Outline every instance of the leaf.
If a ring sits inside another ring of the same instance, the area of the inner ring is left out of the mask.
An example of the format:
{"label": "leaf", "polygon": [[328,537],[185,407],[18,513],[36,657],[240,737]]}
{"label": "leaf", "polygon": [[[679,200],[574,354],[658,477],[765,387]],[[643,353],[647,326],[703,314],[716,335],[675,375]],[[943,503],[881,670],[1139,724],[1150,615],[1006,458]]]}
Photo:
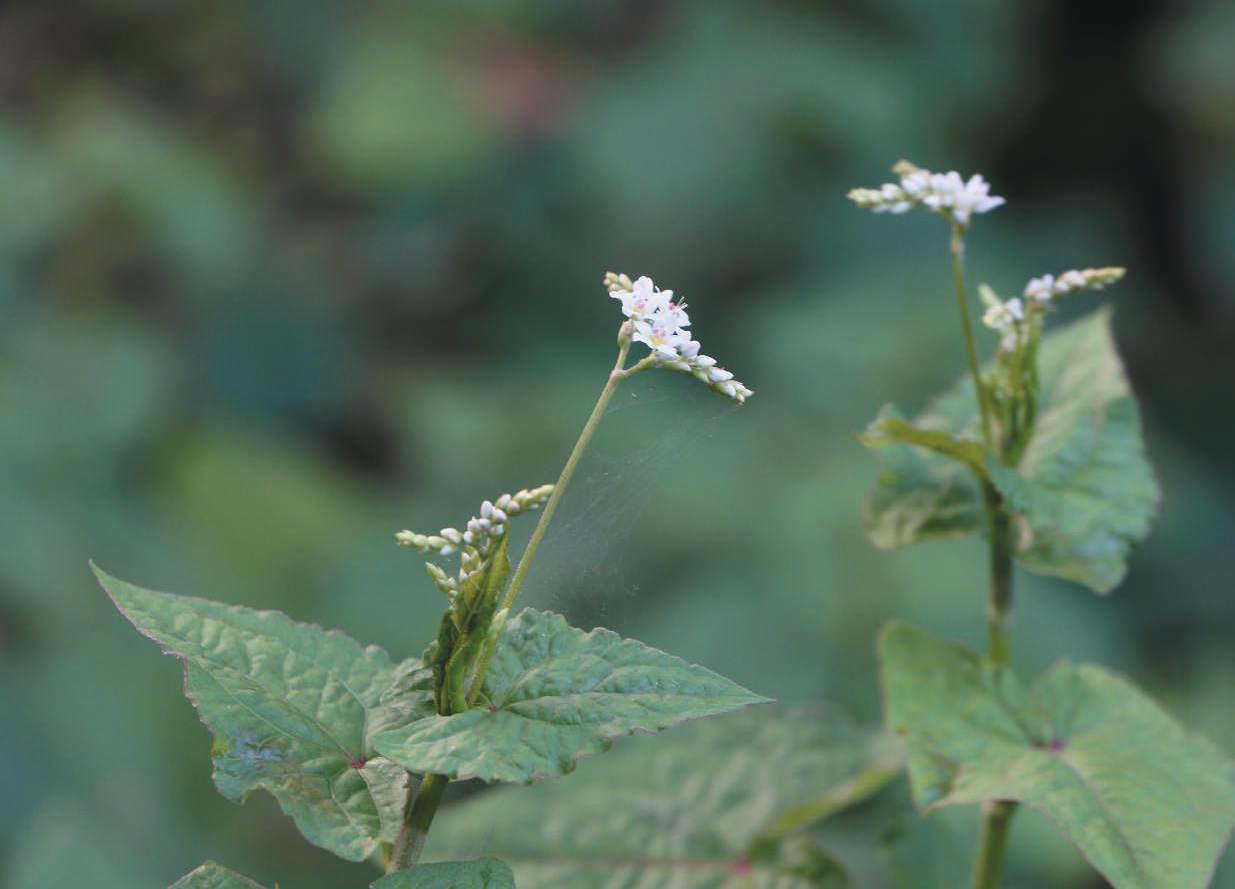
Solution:
{"label": "leaf", "polygon": [[429,853],[446,857],[480,850],[500,856],[512,866],[520,889],[588,889],[636,885],[644,889],[798,889],[838,885],[837,864],[812,842],[784,835],[805,826],[813,815],[823,816],[870,796],[900,772],[902,757],[900,744],[882,732],[860,728],[838,712],[824,707],[774,706],[692,723],[655,738],[633,738],[607,756],[584,762],[569,780],[491,791],[444,809],[429,841]]}
{"label": "leaf", "polygon": [[256,787],[270,791],[309,841],[349,860],[363,860],[383,841],[393,840],[399,826],[390,824],[391,812],[402,809],[405,792],[403,770],[377,758],[369,741],[373,728],[385,728],[425,712],[417,691],[397,684],[417,672],[412,664],[395,669],[385,652],[375,646],[364,648],[342,633],[295,622],[284,615],[142,589],[94,569],[119,610],[145,635],[185,662],[185,692],[216,739],[212,749],[215,787],[230,800],[241,801]]}
{"label": "leaf", "polygon": [[259,884],[233,871],[208,861],[175,882],[169,889],[264,889]]}
{"label": "leaf", "polygon": [[501,861],[490,857],[475,860],[445,862],[419,865],[409,869],[389,874],[371,884],[372,889],[515,889],[515,880],[510,868]]}
{"label": "leaf", "polygon": [[376,750],[412,771],[491,781],[521,782],[569,773],[580,757],[607,751],[615,738],[640,730],[657,731],[684,720],[722,713],[767,700],[710,671],[599,627],[589,633],[569,626],[560,615],[528,609],[507,622],[484,681],[483,696],[491,705],[448,716],[433,716],[374,736]]}
{"label": "leaf", "polygon": [[[877,481],[864,506],[864,526],[869,539],[882,550],[900,548],[922,540],[963,536],[981,529],[984,518],[979,483],[965,463],[908,443],[903,432],[900,438],[887,434],[888,423],[916,431],[920,443],[925,435],[940,435],[956,442],[952,435],[941,430],[958,424],[953,422],[964,411],[955,411],[944,417],[935,412],[941,405],[936,405],[934,409],[915,419],[912,427],[905,423],[891,406],[886,406],[859,441],[879,450],[881,468]],[[976,442],[964,442],[976,448]]]}
{"label": "leaf", "polygon": [[994,466],[990,475],[1014,512],[1021,514],[1032,532],[1016,556],[1030,570],[1078,581],[1103,594],[1122,582],[1131,545],[1145,537],[1159,501],[1159,488],[1144,452],[1139,415],[1112,340],[1109,310],[1100,310],[1054,334],[1043,346],[1041,358],[1041,407],[1034,434],[1018,469]]}
{"label": "leaf", "polygon": [[884,629],[879,642],[888,726],[907,737],[910,777],[915,799],[922,808],[997,800],[1019,801],[1044,812],[1116,889],[1187,889],[1206,886],[1235,821],[1235,767],[1204,739],[1189,733],[1128,681],[1098,666],[1058,663],[1031,688],[1023,687],[1011,672],[959,646],[937,640],[896,621]]}
{"label": "leaf", "polygon": [[[1017,470],[987,460],[989,476],[1023,524],[1016,559],[1029,570],[1081,582],[1102,594],[1121,582],[1130,546],[1145,536],[1159,499],[1157,484],[1144,452],[1138,412],[1112,341],[1109,310],[1102,309],[1045,335],[1040,348],[1039,410],[1034,432]],[[965,378],[932,404],[925,413],[907,425],[886,407],[863,440],[879,447],[882,471],[864,509],[868,536],[878,546],[891,549],[933,537],[961,535],[984,530],[980,485],[966,465],[973,467],[972,448],[978,448],[977,406],[971,379]]]}
{"label": "leaf", "polygon": [[911,425],[895,415],[894,409],[888,406],[870,426],[865,434],[858,436],[860,441],[873,449],[893,444],[911,444],[940,454],[962,463],[981,476],[985,476],[986,466],[985,449],[977,442],[959,439],[946,431]]}

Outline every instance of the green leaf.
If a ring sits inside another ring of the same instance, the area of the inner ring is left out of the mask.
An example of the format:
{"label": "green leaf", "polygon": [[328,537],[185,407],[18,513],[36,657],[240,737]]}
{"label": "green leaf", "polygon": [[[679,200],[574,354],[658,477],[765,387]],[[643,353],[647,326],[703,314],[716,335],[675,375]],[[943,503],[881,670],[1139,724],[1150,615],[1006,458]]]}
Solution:
{"label": "green leaf", "polygon": [[212,862],[206,862],[174,883],[169,889],[265,889],[257,883],[233,871]]}
{"label": "green leaf", "polygon": [[1018,470],[993,465],[990,476],[1015,513],[1022,515],[1029,531],[1016,557],[1028,569],[1073,580],[1104,594],[1120,584],[1126,572],[1126,559],[1132,544],[1145,537],[1159,501],[1158,487],[1144,451],[1138,411],[1112,340],[1109,310],[1100,310],[1052,335],[1044,343],[1041,355],[1041,406],[1034,433]]}
{"label": "green leaf", "polygon": [[916,801],[922,808],[999,800],[1016,800],[1044,812],[1116,889],[1187,889],[1206,886],[1235,821],[1235,767],[1204,739],[1189,733],[1128,681],[1098,666],[1060,663],[1028,689],[1009,671],[959,646],[935,640],[899,621],[885,628],[879,643],[888,727],[906,735],[911,783]]}
{"label": "green leaf", "polygon": [[839,885],[838,866],[825,852],[802,838],[786,835],[825,815],[872,795],[901,771],[901,744],[881,732],[856,727],[848,718],[826,707],[774,706],[692,723],[655,738],[635,737],[607,756],[583,762],[570,780],[541,782],[530,787],[493,790],[443,810],[429,842],[429,853],[445,857],[483,850],[511,864],[521,889],[596,889],[620,885],[656,889],[797,889]]}
{"label": "green leaf", "polygon": [[448,716],[433,716],[374,736],[374,746],[380,753],[412,771],[491,781],[522,782],[570,773],[579,757],[607,751],[615,738],[637,731],[657,731],[684,720],[722,713],[767,700],[710,671],[599,627],[589,633],[569,626],[560,615],[528,609],[507,622],[484,681],[483,696],[491,705]]}
{"label": "green leaf", "polygon": [[309,841],[349,860],[361,860],[396,836],[405,793],[403,770],[375,756],[369,738],[377,730],[423,714],[423,692],[406,686],[411,676],[418,675],[414,664],[396,668],[377,646],[363,647],[342,633],[295,622],[284,615],[142,589],[94,569],[119,610],[145,635],[185,663],[185,692],[213,734],[214,781],[221,794],[237,802],[257,787],[270,791]]}
{"label": "green leaf", "polygon": [[895,409],[887,405],[863,435],[857,437],[872,450],[894,444],[911,444],[937,453],[963,463],[981,476],[985,474],[985,449],[977,442],[959,439],[948,431],[911,425],[895,415]]}
{"label": "green leaf", "polygon": [[[868,538],[877,546],[884,549],[900,548],[923,540],[963,536],[982,529],[983,513],[979,483],[967,465],[933,450],[907,443],[908,430],[914,430],[919,446],[926,436],[943,436],[952,441],[959,441],[943,429],[959,427],[959,418],[966,416],[957,400],[938,402],[910,425],[905,423],[891,406],[885,407],[860,440],[869,447],[878,448],[881,466],[877,481],[864,506],[863,519]],[[901,434],[897,437],[888,433],[889,424]],[[963,442],[978,449],[976,442]],[[952,407],[945,415],[940,411]]]}
{"label": "green leaf", "polygon": [[515,889],[515,880],[510,868],[501,861],[490,857],[475,860],[444,862],[418,865],[410,869],[389,874],[371,884],[372,889]]}
{"label": "green leaf", "polygon": [[[1022,522],[1016,559],[1027,569],[1080,582],[1099,592],[1108,592],[1122,580],[1130,546],[1145,536],[1158,502],[1158,489],[1144,452],[1138,412],[1112,341],[1109,310],[1102,309],[1045,335],[1040,348],[1039,410],[1034,432],[1017,470],[986,460],[991,479]],[[971,380],[964,378],[909,425],[886,407],[862,441],[879,448],[882,469],[864,510],[868,537],[881,548],[895,548],[933,537],[955,536],[984,530],[980,487],[975,475],[974,449],[978,448],[977,404]]]}

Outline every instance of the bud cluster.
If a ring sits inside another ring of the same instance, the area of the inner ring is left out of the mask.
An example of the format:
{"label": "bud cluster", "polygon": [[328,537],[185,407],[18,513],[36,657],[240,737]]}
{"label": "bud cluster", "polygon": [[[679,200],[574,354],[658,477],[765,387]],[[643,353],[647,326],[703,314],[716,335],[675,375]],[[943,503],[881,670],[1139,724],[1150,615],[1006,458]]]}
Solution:
{"label": "bud cluster", "polygon": [[978,291],[987,308],[982,319],[984,324],[1001,335],[1000,348],[1001,352],[1012,352],[1016,347],[1018,340],[1026,334],[1031,321],[1050,309],[1054,300],[1060,297],[1088,290],[1099,290],[1121,279],[1126,271],[1120,267],[1105,267],[1065,271],[1057,277],[1049,274],[1030,280],[1023,290],[1023,297],[1013,297],[1005,301],[998,298],[989,287],[982,285]]}
{"label": "bud cluster", "polygon": [[969,225],[972,214],[988,212],[1004,203],[1004,198],[989,194],[989,183],[978,173],[965,180],[955,171],[944,173],[933,173],[902,159],[892,169],[900,178],[899,183],[886,183],[878,188],[855,188],[847,195],[857,206],[874,212],[903,213],[916,206],[923,206],[928,210],[942,215],[955,225],[963,228]]}
{"label": "bud cluster", "polygon": [[712,389],[741,404],[754,392],[735,378],[731,372],[718,366],[714,358],[701,353],[700,344],[687,329],[690,324],[685,302],[673,302],[673,290],[657,290],[651,279],[645,276],[632,281],[628,275],[608,272],[602,282],[612,297],[620,300],[623,314],[630,319],[633,340],[647,345],[657,366],[689,373]]}
{"label": "bud cluster", "polygon": [[1013,297],[1005,301],[999,299],[987,285],[980,285],[979,294],[987,308],[982,318],[984,324],[1001,335],[1000,351],[1009,352],[1015,349],[1022,325],[1026,318],[1025,305],[1020,298]]}
{"label": "bud cluster", "polygon": [[1057,277],[1048,274],[1038,278],[1031,279],[1025,287],[1023,294],[1026,299],[1035,302],[1045,304],[1058,297],[1088,290],[1099,290],[1121,279],[1125,273],[1125,269],[1121,267],[1104,267],[1065,271]]}
{"label": "bud cluster", "polygon": [[397,543],[413,548],[424,554],[447,556],[459,549],[461,566],[457,577],[452,577],[436,564],[426,563],[426,571],[440,590],[452,598],[473,574],[483,570],[497,540],[503,536],[510,517],[541,507],[550,497],[555,486],[548,484],[532,489],[525,489],[513,494],[504,494],[495,501],[485,500],[481,505],[480,514],[469,519],[463,531],[448,526],[432,536],[404,530],[395,535]]}

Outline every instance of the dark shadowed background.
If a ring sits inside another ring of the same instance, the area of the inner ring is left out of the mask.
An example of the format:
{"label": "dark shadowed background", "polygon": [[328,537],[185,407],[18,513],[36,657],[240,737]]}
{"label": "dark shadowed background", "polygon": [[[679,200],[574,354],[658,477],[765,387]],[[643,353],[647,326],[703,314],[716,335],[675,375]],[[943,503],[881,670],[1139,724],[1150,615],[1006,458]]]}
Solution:
{"label": "dark shadowed background", "polygon": [[[210,785],[209,737],[180,693],[179,666],[135,634],[94,583],[86,559],[145,586],[285,611],[411,655],[433,635],[439,595],[392,532],[462,524],[485,497],[553,480],[609,369],[619,314],[599,283],[606,269],[649,275],[690,301],[696,337],[757,394],[740,409],[679,374],[645,375],[620,392],[527,587],[527,601],[646,640],[778,698],[831,698],[867,721],[879,719],[872,638],[883,620],[899,614],[935,633],[977,644],[983,637],[983,550],[975,539],[879,554],[863,538],[858,514],[875,463],[851,437],[889,399],[912,411],[964,369],[948,273],[945,226],[934,217],[879,218],[850,207],[847,189],[882,182],[902,155],[926,167],[984,173],[1008,204],[973,225],[970,276],[1012,294],[1031,276],[1091,265],[1128,265],[1127,281],[1106,293],[1165,493],[1160,516],[1125,585],[1104,599],[1076,586],[1018,574],[1014,662],[1027,677],[1063,655],[1127,671],[1190,724],[1235,754],[1235,534],[1232,399],[1235,359],[1235,5],[1217,0],[1106,3],[873,0],[576,0],[364,2],[10,2],[0,7],[0,883],[18,889],[64,885],[85,866],[96,889],[162,886],[208,856],[290,889],[363,884],[372,872],[307,846],[264,794],[235,807]],[[1021,886],[1100,887],[1074,851],[1029,813],[1016,822],[1011,882]],[[841,826],[831,844],[872,887],[885,879],[876,842]],[[896,815],[878,801],[863,817],[878,832]],[[1227,860],[1217,884],[1235,887],[1235,860]]]}

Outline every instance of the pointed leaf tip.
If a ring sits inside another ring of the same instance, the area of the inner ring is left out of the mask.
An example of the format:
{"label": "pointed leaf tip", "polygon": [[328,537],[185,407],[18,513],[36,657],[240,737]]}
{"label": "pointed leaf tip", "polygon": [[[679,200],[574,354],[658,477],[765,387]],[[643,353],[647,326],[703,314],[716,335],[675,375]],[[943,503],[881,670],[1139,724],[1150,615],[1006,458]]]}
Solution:
{"label": "pointed leaf tip", "polygon": [[375,736],[375,749],[414,772],[517,783],[570,773],[579,758],[607,751],[615,739],[638,731],[655,732],[686,720],[719,714],[768,700],[708,670],[602,628],[586,632],[569,626],[561,615],[527,609],[507,622],[484,682],[483,697],[490,705],[447,716],[435,716]]}
{"label": "pointed leaf tip", "polygon": [[207,861],[171,885],[168,889],[266,889],[258,883],[238,873],[211,861]]}
{"label": "pointed leaf tip", "polygon": [[240,802],[255,788],[270,791],[308,840],[348,860],[362,860],[397,833],[405,793],[405,771],[375,755],[370,736],[382,727],[413,721],[430,710],[422,691],[407,682],[417,664],[395,666],[381,648],[362,646],[344,634],[293,621],[286,615],[144,589],[109,576],[97,568],[101,583],[121,612],[144,635],[184,663],[185,692],[213,735],[214,784],[225,797]]}

